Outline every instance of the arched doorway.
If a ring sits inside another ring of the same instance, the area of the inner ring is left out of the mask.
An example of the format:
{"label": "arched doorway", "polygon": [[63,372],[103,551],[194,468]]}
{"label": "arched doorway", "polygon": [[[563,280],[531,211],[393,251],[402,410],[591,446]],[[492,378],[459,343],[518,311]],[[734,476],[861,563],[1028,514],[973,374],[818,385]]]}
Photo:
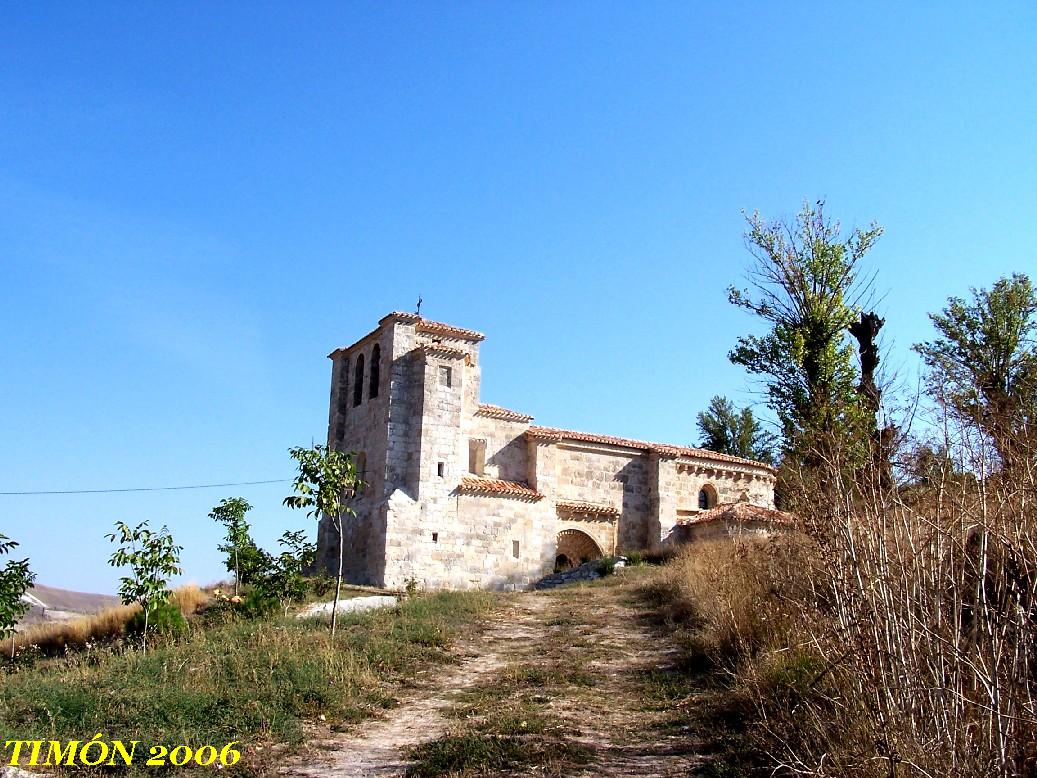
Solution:
{"label": "arched doorway", "polygon": [[576,529],[565,529],[558,532],[556,550],[556,570],[564,570],[573,568],[585,562],[601,558],[603,554],[599,546],[588,534]]}

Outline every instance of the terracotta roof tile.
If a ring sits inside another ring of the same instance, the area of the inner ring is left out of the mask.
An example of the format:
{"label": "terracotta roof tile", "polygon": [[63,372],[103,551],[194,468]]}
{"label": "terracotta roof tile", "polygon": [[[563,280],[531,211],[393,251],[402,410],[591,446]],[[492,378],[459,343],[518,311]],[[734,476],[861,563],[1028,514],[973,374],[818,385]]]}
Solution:
{"label": "terracotta roof tile", "polygon": [[620,515],[620,510],[612,506],[576,501],[556,501],[556,508],[565,512],[587,514],[597,516],[603,516],[616,517]]}
{"label": "terracotta roof tile", "polygon": [[478,342],[485,339],[485,335],[476,331],[462,328],[447,324],[423,319],[418,319],[416,326],[417,331],[432,334],[441,335],[445,337],[454,338]]}
{"label": "terracotta roof tile", "polygon": [[381,318],[379,322],[380,325],[391,319],[406,321],[419,321],[422,317],[418,314],[411,312],[394,311]]}
{"label": "terracotta roof tile", "polygon": [[532,420],[532,416],[491,404],[479,404],[476,415],[507,421],[528,422]]}
{"label": "terracotta roof tile", "polygon": [[337,348],[327,356],[332,359],[345,352],[349,351],[365,342],[385,324],[390,321],[400,321],[416,323],[420,331],[452,338],[477,342],[484,340],[485,336],[479,332],[425,319],[417,314],[410,312],[393,311],[380,319],[378,323],[379,326],[349,346]]}
{"label": "terracotta roof tile", "polygon": [[662,456],[683,457],[694,457],[755,467],[774,472],[771,466],[758,462],[704,449],[663,444],[556,428],[533,426],[526,433],[536,439],[555,440],[568,440],[618,446],[656,452]]}
{"label": "terracotta roof tile", "polygon": [[483,478],[472,476],[464,476],[456,491],[463,493],[482,494],[509,497],[516,497],[529,500],[540,500],[544,496],[524,483],[499,479]]}
{"label": "terracotta roof tile", "polygon": [[678,519],[678,524],[695,525],[721,520],[726,520],[739,522],[752,521],[789,525],[794,523],[795,519],[793,514],[763,507],[745,502],[722,504],[714,508],[700,512],[691,517]]}
{"label": "terracotta roof tile", "polygon": [[463,350],[435,344],[430,344],[419,347],[419,349],[427,354],[452,358],[463,358],[469,355]]}

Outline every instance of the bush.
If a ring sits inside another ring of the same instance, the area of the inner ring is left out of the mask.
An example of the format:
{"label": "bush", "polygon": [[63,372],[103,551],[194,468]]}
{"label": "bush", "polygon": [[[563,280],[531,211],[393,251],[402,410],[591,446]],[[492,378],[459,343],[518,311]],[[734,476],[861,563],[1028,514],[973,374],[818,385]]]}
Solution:
{"label": "bush", "polygon": [[606,557],[599,560],[597,567],[597,571],[600,576],[605,577],[614,574],[616,567],[616,560],[612,557]]}
{"label": "bush", "polygon": [[[181,636],[187,632],[188,626],[183,614],[178,606],[171,602],[161,602],[152,607],[148,616],[147,623],[148,635],[153,634],[176,638]],[[145,612],[141,610],[133,615],[126,624],[126,631],[128,635],[139,637],[144,635],[145,625]]]}
{"label": "bush", "polygon": [[280,604],[276,597],[259,588],[255,588],[247,593],[240,604],[234,605],[234,611],[249,619],[260,619],[267,618],[279,608]]}
{"label": "bush", "polygon": [[333,590],[336,584],[336,579],[328,574],[327,571],[323,570],[315,576],[309,579],[310,590],[318,597],[323,597]]}

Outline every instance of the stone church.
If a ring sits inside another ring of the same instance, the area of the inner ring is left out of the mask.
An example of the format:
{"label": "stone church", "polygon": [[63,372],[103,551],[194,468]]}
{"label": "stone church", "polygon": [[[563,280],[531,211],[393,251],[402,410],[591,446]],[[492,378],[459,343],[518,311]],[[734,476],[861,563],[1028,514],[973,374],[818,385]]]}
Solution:
{"label": "stone church", "polygon": [[[471,330],[428,320],[416,314],[395,312],[381,319],[375,329],[350,346],[331,352],[333,364],[329,420],[329,445],[340,451],[353,452],[367,486],[352,503],[357,515],[345,520],[345,577],[348,582],[400,589],[410,580],[425,588],[524,588],[560,566],[673,541],[682,526],[721,503],[739,503],[773,509],[774,470],[767,465],[705,450],[533,425],[528,414],[480,402],[480,346],[485,336]],[[337,535],[326,520],[318,531],[318,564],[334,571],[337,565]]]}

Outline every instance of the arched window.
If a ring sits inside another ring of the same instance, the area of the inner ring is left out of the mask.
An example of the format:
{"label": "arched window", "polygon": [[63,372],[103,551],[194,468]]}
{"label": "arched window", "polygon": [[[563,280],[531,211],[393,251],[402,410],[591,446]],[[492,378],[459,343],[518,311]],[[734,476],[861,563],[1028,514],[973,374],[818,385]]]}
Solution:
{"label": "arched window", "polygon": [[364,357],[361,353],[357,358],[354,376],[353,399],[353,406],[355,407],[360,405],[362,401],[364,374]]}
{"label": "arched window", "polygon": [[371,356],[369,391],[369,399],[373,399],[377,397],[379,392],[380,372],[380,345],[375,343]]}
{"label": "arched window", "polygon": [[717,501],[717,494],[715,488],[707,484],[700,490],[698,498],[698,506],[700,510],[706,510],[716,507]]}

